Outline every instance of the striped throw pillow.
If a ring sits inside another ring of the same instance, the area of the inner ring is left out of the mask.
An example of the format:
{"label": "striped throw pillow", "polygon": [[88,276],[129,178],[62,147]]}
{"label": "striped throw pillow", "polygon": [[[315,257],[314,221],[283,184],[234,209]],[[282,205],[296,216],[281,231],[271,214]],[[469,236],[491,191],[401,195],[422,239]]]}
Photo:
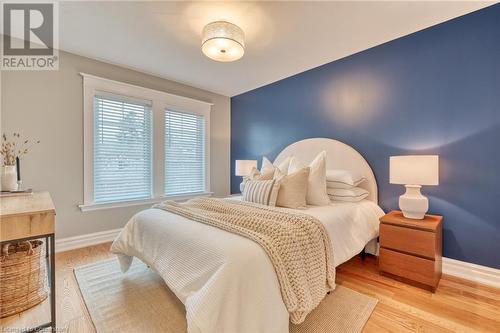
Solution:
{"label": "striped throw pillow", "polygon": [[247,180],[244,187],[242,200],[244,201],[256,203],[271,206],[275,206],[277,198],[280,185],[276,180],[272,179],[270,180]]}

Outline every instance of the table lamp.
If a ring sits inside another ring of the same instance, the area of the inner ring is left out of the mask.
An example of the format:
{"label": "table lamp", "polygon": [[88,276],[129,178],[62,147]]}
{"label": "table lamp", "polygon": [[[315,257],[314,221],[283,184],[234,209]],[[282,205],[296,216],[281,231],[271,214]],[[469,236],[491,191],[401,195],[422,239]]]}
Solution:
{"label": "table lamp", "polygon": [[423,185],[439,185],[439,157],[436,155],[409,155],[405,156],[390,156],[390,184],[403,184],[406,188],[406,192],[399,197],[399,206],[405,218],[418,219],[423,219],[429,207],[427,198],[421,194],[420,190]]}
{"label": "table lamp", "polygon": [[[236,160],[235,163],[235,175],[245,177],[250,175],[253,169],[253,168],[257,168],[257,160]],[[243,192],[244,181],[240,185],[240,191]]]}

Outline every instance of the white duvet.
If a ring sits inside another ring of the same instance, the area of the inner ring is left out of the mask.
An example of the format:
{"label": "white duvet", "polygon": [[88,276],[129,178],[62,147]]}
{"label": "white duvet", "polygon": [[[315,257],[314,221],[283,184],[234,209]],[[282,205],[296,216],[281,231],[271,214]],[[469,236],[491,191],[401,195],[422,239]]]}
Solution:
{"label": "white duvet", "polygon": [[[158,209],[147,209],[135,215],[126,225],[112,245],[111,250],[118,255],[122,270],[127,270],[133,257],[137,257],[157,272],[185,306],[188,328],[188,332],[288,332],[289,316],[281,297],[278,281],[272,264],[265,252],[257,243],[240,236]],[[378,219],[384,213],[375,203],[365,200],[357,203],[333,203],[329,206],[313,207],[300,211],[314,216],[324,224],[332,241],[335,266],[339,265],[361,251],[368,242],[378,236]]]}

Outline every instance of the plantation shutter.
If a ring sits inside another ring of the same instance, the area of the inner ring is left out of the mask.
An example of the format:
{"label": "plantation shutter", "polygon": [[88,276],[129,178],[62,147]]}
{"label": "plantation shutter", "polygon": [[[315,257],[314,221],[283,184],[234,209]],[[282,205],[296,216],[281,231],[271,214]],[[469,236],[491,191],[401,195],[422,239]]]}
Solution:
{"label": "plantation shutter", "polygon": [[194,113],[165,110],[165,182],[164,187],[166,196],[194,193],[205,192],[205,172],[206,168],[205,153],[205,116]]}
{"label": "plantation shutter", "polygon": [[94,159],[93,163],[94,189],[94,199],[95,203],[152,198],[152,117],[151,104],[146,101],[136,101],[125,97],[103,94],[94,96]]}

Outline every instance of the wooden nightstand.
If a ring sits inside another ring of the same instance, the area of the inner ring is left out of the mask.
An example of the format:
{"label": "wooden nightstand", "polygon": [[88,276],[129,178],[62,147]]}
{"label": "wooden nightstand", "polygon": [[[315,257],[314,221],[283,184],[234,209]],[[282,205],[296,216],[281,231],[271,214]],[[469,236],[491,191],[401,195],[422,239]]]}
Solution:
{"label": "wooden nightstand", "polygon": [[442,223],[443,217],[436,215],[426,215],[423,220],[406,219],[400,211],[393,211],[380,218],[380,248],[379,265],[380,273],[409,283],[430,290],[434,292],[440,280],[442,268]]}

